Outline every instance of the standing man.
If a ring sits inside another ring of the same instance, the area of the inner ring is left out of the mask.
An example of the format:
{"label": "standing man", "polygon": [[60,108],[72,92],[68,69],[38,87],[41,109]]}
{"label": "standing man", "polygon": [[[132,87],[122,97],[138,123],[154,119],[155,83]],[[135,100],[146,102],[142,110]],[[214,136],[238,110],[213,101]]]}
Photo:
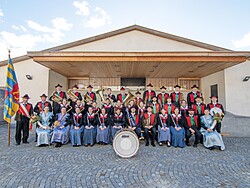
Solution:
{"label": "standing man", "polygon": [[181,86],[177,85],[174,86],[175,90],[175,91],[171,93],[171,97],[172,103],[174,103],[176,107],[177,105],[178,109],[180,105],[180,101],[183,100],[183,93],[180,92],[180,90]]}
{"label": "standing man", "polygon": [[[225,112],[222,104],[218,103],[218,97],[214,95],[210,97],[211,99],[211,104],[210,102],[207,106],[209,109],[210,110],[215,107],[216,107],[220,109],[221,109],[222,113],[222,117],[224,116]],[[221,122],[217,122],[216,129],[218,133],[221,133]]]}
{"label": "standing man", "polygon": [[123,102],[127,95],[125,92],[125,88],[123,87],[121,87],[120,90],[120,94],[117,95],[117,101],[120,100],[118,101]]}
{"label": "standing man", "polygon": [[190,108],[192,108],[192,105],[195,104],[196,101],[195,100],[196,97],[202,97],[202,94],[198,91],[199,87],[195,85],[194,85],[191,87],[192,91],[187,94],[187,100],[189,109]]}
{"label": "standing man", "polygon": [[160,89],[161,89],[161,93],[160,93],[157,95],[158,101],[162,108],[163,108],[164,105],[167,101],[167,97],[168,99],[169,95],[170,94],[166,93],[166,89],[163,85]]}
{"label": "standing man", "polygon": [[43,112],[45,107],[48,107],[50,112],[52,112],[52,107],[50,103],[51,102],[46,101],[47,97],[45,94],[43,94],[39,97],[41,97],[41,101],[37,102],[37,103],[34,108],[34,113],[35,111],[38,115],[42,112]]}
{"label": "standing man", "polygon": [[53,114],[56,115],[56,114],[61,112],[61,108],[60,103],[61,105],[62,101],[56,102],[53,100],[53,96],[56,95],[60,97],[61,99],[66,98],[67,98],[66,95],[66,93],[62,91],[61,90],[62,86],[59,84],[58,84],[55,86],[56,90],[52,95],[49,100],[54,102],[52,104],[53,110]]}
{"label": "standing man", "polygon": [[138,106],[139,106],[139,103],[144,101],[143,100],[141,97],[141,92],[139,90],[135,93],[136,95],[135,99],[134,97],[135,105]]}
{"label": "standing man", "polygon": [[93,88],[90,84],[87,88],[88,90],[86,94],[92,98],[92,101],[96,101],[96,95],[93,91],[92,92]]}
{"label": "standing man", "polygon": [[108,97],[111,103],[117,102],[116,101],[116,99],[114,94],[112,94],[112,90],[113,89],[109,88],[107,90],[107,99]]}
{"label": "standing man", "polygon": [[[31,103],[28,103],[28,100],[31,98],[27,95],[29,94],[25,94],[22,98],[23,98],[23,101],[19,103],[19,110],[17,111],[15,121],[16,119],[16,133],[15,137],[16,141],[16,145],[20,145],[21,141],[21,139],[24,144],[30,143],[28,142],[29,132],[29,124],[30,118],[33,114],[33,107]],[[23,138],[21,138],[21,131],[23,131]]]}
{"label": "standing man", "polygon": [[153,97],[157,95],[156,94],[154,90],[152,90],[153,86],[150,82],[147,86],[147,90],[145,92],[144,90],[143,96],[143,100],[147,107],[148,106],[149,106],[151,102]]}

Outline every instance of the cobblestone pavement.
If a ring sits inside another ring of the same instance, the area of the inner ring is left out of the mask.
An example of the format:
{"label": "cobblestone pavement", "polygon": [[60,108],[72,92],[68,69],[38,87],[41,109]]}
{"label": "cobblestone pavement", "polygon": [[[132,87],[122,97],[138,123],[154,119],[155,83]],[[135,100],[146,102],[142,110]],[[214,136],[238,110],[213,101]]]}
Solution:
{"label": "cobblestone pavement", "polygon": [[117,156],[110,145],[106,146],[102,146],[96,145],[91,148],[82,147],[74,148],[69,144],[56,149],[52,146],[39,148],[35,146],[34,137],[34,133],[31,134],[29,139],[30,143],[25,145],[15,146],[14,138],[15,130],[14,125],[11,129],[11,146],[7,147],[7,126],[0,125],[0,187],[27,187],[31,188],[42,187],[140,187],[149,187],[209,187],[250,187],[250,138],[232,138],[224,137],[226,147],[225,151],[214,150],[210,151],[199,144],[198,148],[188,147],[183,149],[171,147],[172,148],[162,147],[158,146],[154,148],[152,146],[146,147],[141,141],[138,154],[130,159],[122,159]]}

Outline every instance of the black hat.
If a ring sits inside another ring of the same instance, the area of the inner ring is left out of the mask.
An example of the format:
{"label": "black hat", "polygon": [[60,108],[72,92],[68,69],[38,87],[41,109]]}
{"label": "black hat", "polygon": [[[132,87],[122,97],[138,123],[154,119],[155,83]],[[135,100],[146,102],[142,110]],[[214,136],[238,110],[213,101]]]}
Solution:
{"label": "black hat", "polygon": [[166,89],[163,85],[160,89]]}
{"label": "black hat", "polygon": [[29,95],[27,94],[26,94],[21,98],[25,98],[30,99]]}
{"label": "black hat", "polygon": [[152,87],[154,86],[150,83],[146,86],[148,87]]}
{"label": "black hat", "polygon": [[140,93],[142,92],[138,91],[134,94],[142,94]]}
{"label": "black hat", "polygon": [[87,88],[93,88],[90,84]]}
{"label": "black hat", "polygon": [[215,97],[215,98],[219,98],[215,95],[213,95],[210,97],[211,99]]}
{"label": "black hat", "polygon": [[44,94],[43,94],[39,97],[46,97],[46,98],[48,97]]}
{"label": "black hat", "polygon": [[55,87],[55,88],[60,87],[62,88],[63,87],[59,84],[58,83]]}
{"label": "black hat", "polygon": [[126,89],[123,87],[120,88],[121,91]]}
{"label": "black hat", "polygon": [[79,89],[80,88],[76,85],[74,85],[73,88],[75,88]]}
{"label": "black hat", "polygon": [[178,87],[181,88],[181,86],[179,86],[178,84],[174,86],[174,88]]}
{"label": "black hat", "polygon": [[190,88],[194,89],[192,88],[198,88],[196,89],[200,88],[196,85],[194,85]]}

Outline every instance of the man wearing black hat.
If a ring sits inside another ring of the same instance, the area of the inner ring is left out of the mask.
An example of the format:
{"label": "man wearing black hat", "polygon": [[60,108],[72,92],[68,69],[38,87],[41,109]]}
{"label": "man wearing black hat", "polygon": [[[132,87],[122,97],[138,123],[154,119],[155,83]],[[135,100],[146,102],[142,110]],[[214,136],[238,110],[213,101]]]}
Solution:
{"label": "man wearing black hat", "polygon": [[157,119],[156,115],[152,113],[152,108],[153,107],[149,106],[147,108],[147,113],[145,113],[142,120],[142,124],[144,131],[145,138],[146,144],[146,146],[149,146],[149,131],[151,131],[152,137],[150,137],[151,139],[151,144],[154,148],[156,146],[154,142],[155,142],[156,135],[156,131]]}
{"label": "man wearing black hat", "polygon": [[77,85],[74,85],[72,91],[73,89],[73,93],[77,96],[75,97],[78,97],[79,100],[83,100],[82,99],[81,93],[77,91],[79,88]]}
{"label": "man wearing black hat", "polygon": [[142,92],[138,91],[135,93],[136,95],[135,99],[134,97],[135,104],[138,108],[140,102],[143,102],[143,99],[141,97],[141,93]]}
{"label": "man wearing black hat", "polygon": [[90,84],[87,88],[88,90],[86,94],[91,98],[92,98],[92,101],[90,101],[88,105],[89,105],[92,103],[90,102],[96,101],[96,94],[91,90],[93,90],[93,86],[91,85]]}
{"label": "man wearing black hat", "polygon": [[114,94],[112,94],[112,89],[111,88],[107,88],[107,98],[109,98],[111,102],[111,103],[116,102],[116,99]]}
{"label": "man wearing black hat", "polygon": [[[29,131],[29,124],[30,118],[33,114],[33,107],[31,103],[28,103],[28,100],[31,98],[27,95],[29,94],[25,94],[22,98],[23,98],[23,101],[19,103],[19,109],[16,114],[15,121],[16,119],[16,136],[15,134],[16,145],[20,145],[22,139],[23,144],[24,143],[28,143]],[[23,131],[23,138],[21,138],[21,131]]]}
{"label": "man wearing black hat", "polygon": [[180,102],[183,98],[183,95],[180,91],[181,86],[177,85],[174,86],[175,90],[175,91],[171,93],[171,94],[172,103],[176,104],[174,105],[178,107],[180,106]]}
{"label": "man wearing black hat", "polygon": [[156,94],[154,90],[152,90],[153,86],[150,82],[147,86],[147,90],[145,92],[144,90],[143,97],[144,104],[147,104],[145,105],[149,106],[151,102],[153,97],[157,95]]}
{"label": "man wearing black hat", "polygon": [[189,110],[189,114],[190,115],[186,116],[187,124],[185,134],[186,132],[185,138],[186,136],[186,142],[187,146],[190,146],[189,139],[192,135],[195,135],[195,141],[193,145],[193,147],[197,147],[198,142],[201,140],[201,134],[199,130],[197,129],[199,129],[198,124],[198,115],[195,115],[194,113],[194,109],[190,108]]}
{"label": "man wearing black hat", "polygon": [[61,112],[61,108],[60,104],[62,101],[59,102],[59,103],[52,100],[54,94],[55,95],[56,95],[60,97],[61,99],[66,98],[67,98],[66,95],[66,93],[62,91],[61,90],[62,86],[59,84],[58,84],[54,87],[56,88],[56,92],[55,90],[52,95],[49,99],[51,101],[53,101],[52,105],[53,109],[53,113],[54,115]]}
{"label": "man wearing black hat", "polygon": [[41,97],[41,101],[37,102],[37,103],[34,108],[34,113],[35,111],[38,115],[45,109],[43,108],[48,107],[50,112],[52,112],[52,107],[50,103],[51,102],[46,101],[47,97],[45,94],[43,94],[39,97]]}
{"label": "man wearing black hat", "polygon": [[198,115],[198,125],[200,126],[198,126],[200,130],[201,126],[200,117],[204,115],[204,111],[206,107],[206,106],[203,102],[203,98],[198,96],[195,98],[196,104],[192,104],[192,107],[194,110],[195,115]]}
{"label": "man wearing black hat", "polygon": [[192,91],[187,94],[187,99],[188,107],[191,108],[193,104],[195,104],[196,101],[195,100],[196,97],[202,97],[202,94],[198,91],[199,87],[195,85],[194,85],[191,87]]}
{"label": "man wearing black hat", "polygon": [[127,93],[125,93],[125,89],[126,88],[122,87],[120,89],[120,94],[117,95],[117,101],[120,100],[118,101],[123,102],[127,95]]}
{"label": "man wearing black hat", "polygon": [[160,93],[157,95],[158,101],[162,108],[163,108],[164,104],[166,103],[167,99],[169,96],[169,95],[170,94],[166,93],[166,89],[163,85],[160,89],[161,89],[161,93]]}
{"label": "man wearing black hat", "polygon": [[[223,117],[225,113],[224,109],[222,104],[218,103],[218,97],[214,95],[213,95],[209,98],[211,98],[211,103],[208,104],[207,107],[210,110],[215,107],[219,108],[220,110],[221,108],[222,114],[223,112],[222,117]],[[217,122],[216,127],[215,127],[218,133],[221,133],[221,122]]]}

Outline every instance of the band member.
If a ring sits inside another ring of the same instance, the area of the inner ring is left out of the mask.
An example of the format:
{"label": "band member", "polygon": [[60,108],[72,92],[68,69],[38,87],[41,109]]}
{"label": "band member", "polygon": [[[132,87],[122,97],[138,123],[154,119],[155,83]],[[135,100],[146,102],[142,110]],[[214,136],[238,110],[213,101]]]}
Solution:
{"label": "band member", "polygon": [[[21,139],[24,144],[30,143],[28,142],[29,132],[29,124],[30,118],[33,114],[33,107],[31,103],[28,103],[28,101],[30,98],[27,93],[22,97],[23,101],[19,103],[19,109],[16,114],[15,121],[16,119],[16,133],[15,135],[16,145],[20,145],[21,141]],[[23,130],[23,138],[21,138],[21,133]]]}
{"label": "band member", "polygon": [[171,138],[171,142],[172,146],[177,147],[178,147],[182,148],[186,146],[185,141],[185,131],[186,121],[184,116],[183,116],[179,113],[179,109],[176,107],[173,114],[172,114],[168,117],[171,118],[170,125]]}
{"label": "band member", "polygon": [[73,123],[71,127],[70,132],[71,143],[73,147],[78,147],[82,145],[82,141],[83,127],[83,114],[81,112],[80,108],[76,107],[75,109],[75,113],[73,115],[73,120],[72,124]]}
{"label": "band member", "polygon": [[116,100],[115,95],[112,94],[112,90],[113,89],[109,88],[107,90],[107,98],[109,98],[111,103],[116,102]]}
{"label": "band member", "polygon": [[120,94],[117,95],[117,101],[120,100],[118,101],[123,102],[127,95],[127,93],[125,93],[125,89],[126,88],[122,87],[120,89]]}
{"label": "band member", "polygon": [[[92,102],[95,101],[96,101],[96,95],[93,91],[92,92],[93,88],[90,84],[87,88],[88,90],[86,93],[86,95],[87,95],[92,99],[88,101],[87,104],[84,105],[91,106]],[[86,96],[85,98],[86,101]]]}
{"label": "band member", "polygon": [[56,120],[54,123],[53,128],[54,126],[51,141],[51,143],[55,143],[55,147],[61,147],[63,143],[64,144],[67,144],[69,140],[69,133],[71,122],[70,114],[67,113],[66,107],[63,106],[61,109],[61,113],[56,114],[55,119]]}
{"label": "band member", "polygon": [[170,147],[170,143],[171,139],[170,134],[170,122],[169,124],[170,120],[168,114],[166,114],[166,110],[164,108],[161,110],[161,114],[159,114],[158,119],[158,142],[161,147],[163,144],[163,142],[166,142],[167,146]]}
{"label": "band member", "polygon": [[180,92],[180,90],[181,86],[177,85],[174,86],[175,90],[175,91],[171,93],[171,95],[172,103],[173,103],[177,106],[179,107],[180,103],[180,102],[183,98],[183,93]]}
{"label": "band member", "polygon": [[188,109],[189,109],[187,105],[187,102],[184,100],[181,101],[180,109],[181,115],[185,117],[188,116]]}
{"label": "band member", "polygon": [[143,116],[146,110],[145,104],[141,101],[138,106],[138,113],[141,119],[142,119]]}
{"label": "band member", "polygon": [[163,107],[167,113],[168,114],[173,114],[176,107],[174,104],[173,102],[172,104],[172,100],[170,96],[167,98],[167,100]]}
{"label": "band member", "polygon": [[116,108],[118,109],[115,109],[115,113],[113,119],[113,124],[111,129],[112,139],[113,139],[115,135],[118,131],[123,129],[125,127],[126,123],[125,121],[125,117],[124,113],[121,112],[120,108]]}
{"label": "band member", "polygon": [[97,122],[98,124],[97,115],[93,112],[93,108],[92,107],[88,107],[88,111],[84,118],[84,128],[83,145],[86,147],[90,145],[92,147],[95,143],[96,140]]}
{"label": "band member", "polygon": [[208,108],[206,108],[204,113],[206,114],[201,117],[201,124],[202,128],[201,129],[201,133],[203,134],[204,140],[203,138],[204,142],[203,143],[205,147],[211,150],[214,149],[215,145],[217,148],[218,146],[220,150],[224,150],[225,148],[225,146],[221,135],[215,129],[216,122],[214,122],[214,120],[212,116],[211,116]]}
{"label": "band member", "polygon": [[157,95],[156,94],[154,90],[152,90],[153,86],[150,82],[147,86],[147,90],[145,92],[144,90],[143,96],[143,100],[146,105],[149,106],[151,102],[153,97]]}
{"label": "band member", "polygon": [[131,108],[133,108],[133,106],[136,110],[136,114],[138,110],[138,108],[135,104],[134,100],[130,100],[132,101],[129,101],[129,103],[127,107],[130,112]]}
{"label": "band member", "polygon": [[133,131],[135,131],[135,132],[137,135],[139,139],[141,136],[141,128],[140,126],[141,122],[140,117],[136,112],[136,108],[137,107],[133,106],[130,108],[130,112],[128,112],[127,124],[129,129]]}
{"label": "band member", "polygon": [[77,99],[76,103],[73,108],[73,113],[76,113],[75,109],[78,108],[79,108],[81,113],[84,114],[85,114],[85,108],[81,100],[79,99]]}
{"label": "band member", "polygon": [[161,106],[162,108],[166,102],[168,97],[170,96],[168,95],[170,94],[166,93],[166,89],[163,85],[160,89],[161,89],[161,93],[160,93],[157,95],[158,101]]}
{"label": "band member", "polygon": [[108,97],[103,105],[103,108],[105,108],[105,112],[108,114],[109,118],[112,118],[114,114],[114,108],[111,104],[111,102],[109,98]]}
{"label": "band member", "polygon": [[41,97],[41,101],[39,103],[38,101],[34,108],[34,113],[35,111],[38,115],[39,114],[44,111],[44,108],[47,107],[48,107],[50,112],[52,112],[52,107],[50,103],[51,102],[46,101],[47,97],[45,94],[43,94],[39,97]]}
{"label": "band member", "polygon": [[153,108],[152,109],[153,114],[159,114],[161,107],[159,103],[157,102],[157,98],[158,97],[154,96],[152,98],[152,103],[149,105]]}
{"label": "band member", "polygon": [[50,142],[52,130],[51,128],[53,121],[53,113],[49,111],[49,107],[47,106],[45,106],[43,111],[40,114],[40,120],[37,124],[36,132],[37,136],[37,145],[35,146],[43,146],[50,145]]}
{"label": "band member", "polygon": [[199,130],[197,129],[199,129],[198,120],[198,115],[195,115],[194,113],[194,109],[190,108],[192,109],[189,109],[189,114],[186,118],[187,122],[186,133],[186,142],[187,146],[190,146],[189,139],[192,135],[195,135],[195,141],[193,145],[193,147],[197,147],[198,142],[201,140],[201,134]]}
{"label": "band member", "polygon": [[153,107],[149,106],[147,108],[147,113],[145,113],[143,117],[142,124],[144,130],[144,134],[146,142],[145,146],[149,146],[149,131],[151,131],[152,137],[150,137],[151,139],[151,144],[154,148],[156,146],[154,142],[155,142],[156,134],[156,130],[157,120],[156,115],[152,113],[152,108]]}
{"label": "band member", "polygon": [[[210,97],[211,99],[211,104],[210,102],[207,106],[210,110],[215,107],[219,108],[221,109],[223,114],[222,113],[222,117],[224,116],[225,112],[222,104],[221,104],[217,102],[218,98],[217,96],[212,96]],[[216,129],[218,133],[221,133],[221,122],[217,122]]]}
{"label": "band member", "polygon": [[100,113],[100,109],[97,105],[97,102],[95,101],[93,101],[92,106],[91,104],[93,111],[94,114]]}
{"label": "band member", "polygon": [[191,108],[192,108],[192,105],[196,103],[195,98],[198,97],[202,97],[202,94],[198,91],[199,87],[195,85],[194,85],[191,87],[192,91],[187,94],[187,99],[188,107]]}
{"label": "band member", "polygon": [[204,111],[206,107],[206,106],[203,102],[203,98],[198,96],[195,98],[196,104],[193,104],[192,107],[194,110],[194,112],[197,116],[198,114],[198,128],[200,131],[201,126],[200,117],[204,115]]}
{"label": "band member", "polygon": [[120,100],[117,100],[116,105],[115,104],[114,109],[118,109],[119,108],[122,113],[125,114],[126,112],[126,107],[124,107],[124,106]]}
{"label": "band member", "polygon": [[79,98],[78,99],[82,101],[82,97],[80,92],[76,91],[80,88],[76,85],[74,85],[72,91],[73,89],[73,94],[77,95],[75,96]]}
{"label": "band member", "polygon": [[61,99],[66,98],[66,96],[65,92],[61,91],[62,86],[59,84],[58,84],[55,86],[56,90],[49,99],[51,101],[53,101],[52,105],[53,109],[53,113],[54,115],[58,113],[60,113],[61,108],[60,105],[60,101],[59,103],[54,101],[53,99],[53,95],[56,95],[60,97]]}
{"label": "band member", "polygon": [[66,98],[63,98],[61,105],[60,103],[61,108],[64,107],[66,108],[67,114],[68,112],[71,116],[72,108]]}
{"label": "band member", "polygon": [[138,106],[139,106],[139,103],[144,101],[143,100],[141,97],[141,95],[140,91],[138,91],[135,93],[136,95],[135,99],[134,97],[135,105]]}
{"label": "band member", "polygon": [[101,112],[99,116],[98,117],[98,121],[97,134],[96,139],[97,143],[99,143],[101,145],[105,144],[105,145],[109,143],[109,129],[111,122],[110,116],[106,113],[106,109],[103,107],[101,110]]}

